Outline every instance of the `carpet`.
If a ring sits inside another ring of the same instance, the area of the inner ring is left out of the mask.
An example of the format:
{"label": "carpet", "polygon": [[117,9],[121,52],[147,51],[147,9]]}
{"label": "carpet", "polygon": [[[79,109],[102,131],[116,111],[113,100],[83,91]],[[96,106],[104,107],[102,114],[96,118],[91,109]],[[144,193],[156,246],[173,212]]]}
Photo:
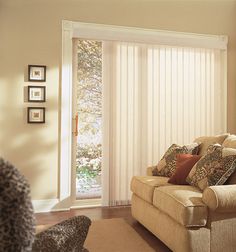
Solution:
{"label": "carpet", "polygon": [[84,246],[86,248],[91,252],[148,252],[152,252],[157,251],[148,245],[148,244],[130,225],[126,223],[124,219],[117,218],[115,219],[108,219],[93,221],[88,233]]}

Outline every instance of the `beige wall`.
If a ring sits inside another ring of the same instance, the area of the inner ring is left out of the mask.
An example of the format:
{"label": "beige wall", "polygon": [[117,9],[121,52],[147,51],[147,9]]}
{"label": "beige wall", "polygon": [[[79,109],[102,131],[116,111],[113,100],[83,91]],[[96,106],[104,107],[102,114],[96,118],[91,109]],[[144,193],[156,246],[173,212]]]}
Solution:
{"label": "beige wall", "polygon": [[[61,20],[64,19],[77,21],[160,29],[189,32],[213,34],[225,34],[229,36],[228,55],[228,131],[236,134],[236,86],[236,31],[235,27],[236,21],[236,2],[224,0],[220,1],[172,1],[136,0],[109,0],[105,1],[97,0],[0,0],[0,136],[0,155],[17,165],[30,181],[33,199],[49,199],[58,197],[58,142],[60,73],[61,51]],[[26,123],[26,116],[25,109],[29,104],[24,102],[23,88],[29,84],[26,78],[26,68],[28,64],[47,64],[47,100],[46,104],[47,110],[46,118],[47,123],[43,125],[31,125]]]}

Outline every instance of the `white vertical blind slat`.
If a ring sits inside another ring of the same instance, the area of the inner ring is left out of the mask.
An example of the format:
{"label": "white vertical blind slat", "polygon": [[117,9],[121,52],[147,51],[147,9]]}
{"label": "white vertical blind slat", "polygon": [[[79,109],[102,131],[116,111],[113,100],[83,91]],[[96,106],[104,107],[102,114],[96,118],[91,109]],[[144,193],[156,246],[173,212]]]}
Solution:
{"label": "white vertical blind slat", "polygon": [[196,135],[201,136],[201,94],[200,77],[200,50],[198,49],[196,49],[195,56],[195,72],[196,80],[195,78],[196,92],[196,100],[195,104],[196,110],[195,118],[196,122]]}
{"label": "white vertical blind slat", "polygon": [[169,47],[168,46],[165,50],[165,83],[163,83],[163,87],[165,88],[165,110],[166,116],[165,114],[166,120],[165,132],[166,144],[166,149],[171,143],[172,135],[171,118],[172,112],[171,108],[172,98],[171,79],[171,48]]}
{"label": "white vertical blind slat", "polygon": [[161,120],[159,120],[160,132],[160,154],[163,155],[166,148],[166,136],[165,138],[166,133],[165,128],[166,130],[166,102],[165,84],[165,49],[162,47],[160,47],[160,70],[160,96],[157,98],[161,100],[160,101],[159,105],[160,105],[159,109],[160,115]]}
{"label": "white vertical blind slat", "polygon": [[153,81],[153,49],[151,48],[149,48],[147,52],[148,56],[147,54],[148,61],[147,68],[148,75],[147,73],[147,98],[148,96],[147,103],[147,114],[148,118],[147,129],[147,149],[152,151],[148,151],[147,154],[147,161],[148,163],[152,163],[153,158],[152,154],[153,132],[153,84],[154,86]]}
{"label": "white vertical blind slat", "polygon": [[160,125],[159,121],[160,113],[160,99],[156,99],[156,97],[160,97],[160,59],[160,48],[159,46],[155,46],[154,60],[154,64],[153,68],[154,72],[154,82],[155,80],[154,89],[154,98],[155,96],[154,102],[154,106],[156,113],[156,115],[158,116],[154,117],[154,122],[155,132],[154,130],[155,140],[154,138],[155,143],[154,156],[153,154],[154,162],[152,163],[157,163],[158,161],[157,157],[160,156],[160,147],[159,149],[160,143]]}
{"label": "white vertical blind slat", "polygon": [[[128,89],[127,94],[128,92],[127,101],[128,112],[127,117],[127,127],[128,131],[127,144],[127,162],[127,183],[130,181],[133,175],[133,170],[134,162],[133,156],[134,158],[134,147],[133,143],[134,135],[134,123],[133,125],[134,119],[134,112],[133,108],[134,100],[133,93],[134,95],[134,72],[135,74],[134,67],[134,47],[130,46],[128,46],[128,64],[127,73],[128,71],[127,86]],[[131,198],[131,194],[130,190],[127,190],[126,193],[127,197],[125,198]]]}
{"label": "white vertical blind slat", "polygon": [[177,106],[176,106],[178,102],[177,97],[178,97],[177,92],[178,92],[177,81],[177,52],[176,48],[172,48],[172,52],[171,63],[172,64],[171,69],[171,75],[172,93],[172,104],[171,108],[172,114],[172,142],[176,142],[177,144],[178,140],[177,138],[178,136],[178,126],[177,121],[178,123],[178,117],[177,112],[178,114]]}
{"label": "white vertical blind slat", "polygon": [[201,134],[205,134],[204,133],[206,129],[206,110],[206,93],[205,76],[205,49],[202,49],[201,52]]}
{"label": "white vertical blind slat", "polygon": [[192,101],[188,104],[189,106],[189,139],[194,139],[195,133],[195,116],[194,118],[195,112],[194,113],[195,107],[195,95],[196,85],[194,77],[194,52],[192,48],[191,48],[189,52],[189,84],[188,82],[189,90],[189,101]]}
{"label": "white vertical blind slat", "polygon": [[120,177],[120,171],[121,171],[120,167],[122,166],[121,153],[121,112],[120,114],[121,108],[120,100],[121,94],[121,75],[120,77],[121,69],[121,45],[118,44],[117,49],[117,73],[116,77],[117,79],[116,81],[117,85],[115,85],[116,89],[117,89],[116,100],[116,112],[115,112],[117,117],[116,120],[116,137],[115,141],[116,149],[117,152],[115,158],[116,158],[115,167],[115,178],[117,179],[114,185],[115,189],[115,194],[113,198],[119,201],[120,199],[120,188],[119,186],[121,178]]}
{"label": "white vertical blind slat", "polygon": [[[188,110],[190,103],[189,105],[188,88],[189,90],[188,75],[189,72],[188,67],[189,67],[188,62],[188,57],[189,53],[188,52],[188,48],[184,48],[183,51],[183,96],[183,119],[181,128],[184,130],[183,135],[183,142],[181,143],[185,143],[188,141],[189,137],[189,129]],[[187,125],[184,127],[183,129],[183,125]]]}
{"label": "white vertical blind slat", "polygon": [[[215,80],[214,71],[215,73],[214,64],[214,54],[212,51],[211,58],[211,69],[210,73],[211,79],[211,94],[214,98],[215,97],[214,84],[214,78]],[[214,119],[215,115],[215,109],[214,105],[215,103],[215,99],[211,99],[211,116],[210,116],[211,118],[212,132],[215,132],[215,123]]]}
{"label": "white vertical blind slat", "polygon": [[[120,76],[121,74],[121,94],[120,98],[121,112],[121,119],[120,123],[121,127],[121,136],[120,134],[121,142],[120,150],[121,154],[121,167],[123,167],[120,171],[120,179],[124,180],[125,183],[127,179],[127,139],[128,135],[127,128],[127,111],[128,113],[127,100],[128,95],[127,92],[127,78],[128,74],[127,70],[128,60],[127,49],[127,45],[123,43],[122,42],[121,49],[121,71]],[[122,202],[124,200],[126,192],[126,187],[119,187],[120,191],[120,196],[119,200]]]}
{"label": "white vertical blind slat", "polygon": [[210,133],[210,124],[211,122],[207,118],[210,114],[210,102],[211,98],[210,91],[210,75],[209,60],[210,55],[209,54],[209,50],[206,51],[206,55],[205,62],[206,60],[205,67],[205,77],[206,93],[205,97],[206,99],[206,114],[205,112],[206,118],[205,118],[206,122],[206,130],[208,136]]}
{"label": "white vertical blind slat", "polygon": [[140,108],[139,109],[140,104],[139,100],[140,94],[140,81],[138,73],[139,73],[138,63],[139,61],[139,52],[137,46],[135,46],[134,49],[134,102],[133,106],[134,114],[134,123],[133,121],[134,127],[134,141],[133,139],[134,147],[133,145],[134,151],[134,169],[133,167],[134,172],[133,175],[137,175],[141,173],[140,166],[140,156],[139,152],[140,148],[140,126],[139,128],[140,120],[140,112],[139,114]]}

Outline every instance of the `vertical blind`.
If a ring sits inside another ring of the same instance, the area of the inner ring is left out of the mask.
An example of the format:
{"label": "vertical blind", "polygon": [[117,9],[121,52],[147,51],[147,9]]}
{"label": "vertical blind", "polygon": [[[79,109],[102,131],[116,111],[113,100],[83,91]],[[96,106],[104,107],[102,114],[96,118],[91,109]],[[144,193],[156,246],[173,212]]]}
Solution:
{"label": "vertical blind", "polygon": [[226,102],[224,92],[221,50],[217,49],[193,48],[119,42],[103,42],[103,104],[104,122],[103,171],[104,175],[103,185],[104,205],[121,205],[129,203],[131,198],[130,182],[133,175],[145,175],[147,167],[156,164],[169,146],[173,143],[183,145],[191,142],[197,137],[203,135],[215,135],[226,131],[226,121],[225,108]]}

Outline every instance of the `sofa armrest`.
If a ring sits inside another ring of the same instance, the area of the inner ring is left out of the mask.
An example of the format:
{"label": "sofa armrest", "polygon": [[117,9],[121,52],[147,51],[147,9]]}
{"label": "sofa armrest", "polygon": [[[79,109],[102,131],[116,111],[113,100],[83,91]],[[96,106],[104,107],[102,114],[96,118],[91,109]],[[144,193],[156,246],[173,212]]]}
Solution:
{"label": "sofa armrest", "polygon": [[147,168],[147,173],[146,171],[147,176],[152,176],[153,175],[152,172],[154,168],[155,170],[156,166],[152,166]]}
{"label": "sofa armrest", "polygon": [[218,212],[235,212],[236,214],[236,183],[235,185],[231,185],[211,186],[209,187],[204,190],[202,198],[203,202],[210,208],[210,210]]}

